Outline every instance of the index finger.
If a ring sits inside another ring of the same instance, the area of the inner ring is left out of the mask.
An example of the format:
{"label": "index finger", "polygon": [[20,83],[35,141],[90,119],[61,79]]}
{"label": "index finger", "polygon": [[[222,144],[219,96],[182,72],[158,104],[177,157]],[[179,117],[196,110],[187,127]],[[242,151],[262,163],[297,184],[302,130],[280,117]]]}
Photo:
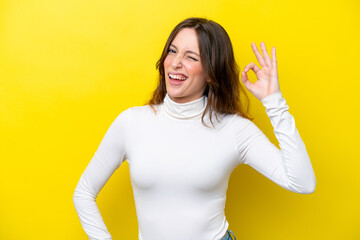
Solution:
{"label": "index finger", "polygon": [[252,41],[251,45],[254,53],[261,67],[262,65],[262,67],[266,66],[265,61],[263,57],[257,48],[256,44],[253,42]]}

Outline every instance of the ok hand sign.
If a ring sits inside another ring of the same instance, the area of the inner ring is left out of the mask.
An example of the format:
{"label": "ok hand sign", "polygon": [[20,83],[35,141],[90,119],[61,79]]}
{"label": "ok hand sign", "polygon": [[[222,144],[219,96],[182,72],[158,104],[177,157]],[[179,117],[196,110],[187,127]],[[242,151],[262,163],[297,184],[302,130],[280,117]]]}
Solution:
{"label": "ok hand sign", "polygon": [[[267,52],[265,45],[262,41],[260,44],[262,52],[264,56],[263,57],[257,48],[255,43],[251,44],[254,53],[262,69],[253,63],[251,63],[245,66],[244,71],[241,72],[241,80],[245,86],[257,99],[261,100],[266,97],[277,91],[280,91],[277,69],[277,62],[276,58],[275,47],[272,48],[272,60]],[[248,78],[247,73],[251,69],[256,75],[258,80],[254,83],[251,83]]]}

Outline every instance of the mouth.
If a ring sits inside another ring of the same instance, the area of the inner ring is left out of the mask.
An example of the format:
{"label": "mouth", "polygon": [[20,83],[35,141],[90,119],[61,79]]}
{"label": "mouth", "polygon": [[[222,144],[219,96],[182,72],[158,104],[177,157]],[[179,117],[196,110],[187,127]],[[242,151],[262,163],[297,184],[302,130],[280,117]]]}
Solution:
{"label": "mouth", "polygon": [[185,75],[181,74],[170,73],[168,74],[169,80],[169,82],[173,85],[179,85],[183,83],[184,81],[188,79],[189,78]]}

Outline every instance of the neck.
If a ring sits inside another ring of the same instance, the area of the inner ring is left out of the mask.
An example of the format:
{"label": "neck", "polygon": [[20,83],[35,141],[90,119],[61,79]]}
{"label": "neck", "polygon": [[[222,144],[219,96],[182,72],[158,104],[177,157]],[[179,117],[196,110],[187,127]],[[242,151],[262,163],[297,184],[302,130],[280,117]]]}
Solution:
{"label": "neck", "polygon": [[193,98],[195,99],[188,100],[188,98],[184,97],[172,97],[169,95],[168,95],[172,101],[177,102],[175,103],[179,103],[181,104],[194,101],[199,99],[203,97],[202,96],[198,97]]}
{"label": "neck", "polygon": [[183,103],[172,100],[168,94],[167,92],[166,95],[164,99],[164,104],[163,104],[166,114],[167,114],[175,118],[180,119],[186,120],[193,119],[201,118],[202,115],[206,107],[207,102],[207,98],[206,96],[202,96],[199,98],[195,100]]}

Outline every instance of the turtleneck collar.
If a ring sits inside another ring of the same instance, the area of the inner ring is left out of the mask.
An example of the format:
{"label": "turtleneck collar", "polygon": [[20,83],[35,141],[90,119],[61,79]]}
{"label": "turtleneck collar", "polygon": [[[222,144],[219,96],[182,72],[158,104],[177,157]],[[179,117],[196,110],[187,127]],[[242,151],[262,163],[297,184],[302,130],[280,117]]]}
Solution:
{"label": "turtleneck collar", "polygon": [[164,99],[164,103],[163,105],[166,113],[171,116],[178,119],[188,120],[191,119],[200,118],[202,115],[206,107],[207,101],[207,96],[204,96],[204,95],[200,98],[189,102],[183,103],[178,103],[172,100],[168,94],[167,92],[166,95]]}

